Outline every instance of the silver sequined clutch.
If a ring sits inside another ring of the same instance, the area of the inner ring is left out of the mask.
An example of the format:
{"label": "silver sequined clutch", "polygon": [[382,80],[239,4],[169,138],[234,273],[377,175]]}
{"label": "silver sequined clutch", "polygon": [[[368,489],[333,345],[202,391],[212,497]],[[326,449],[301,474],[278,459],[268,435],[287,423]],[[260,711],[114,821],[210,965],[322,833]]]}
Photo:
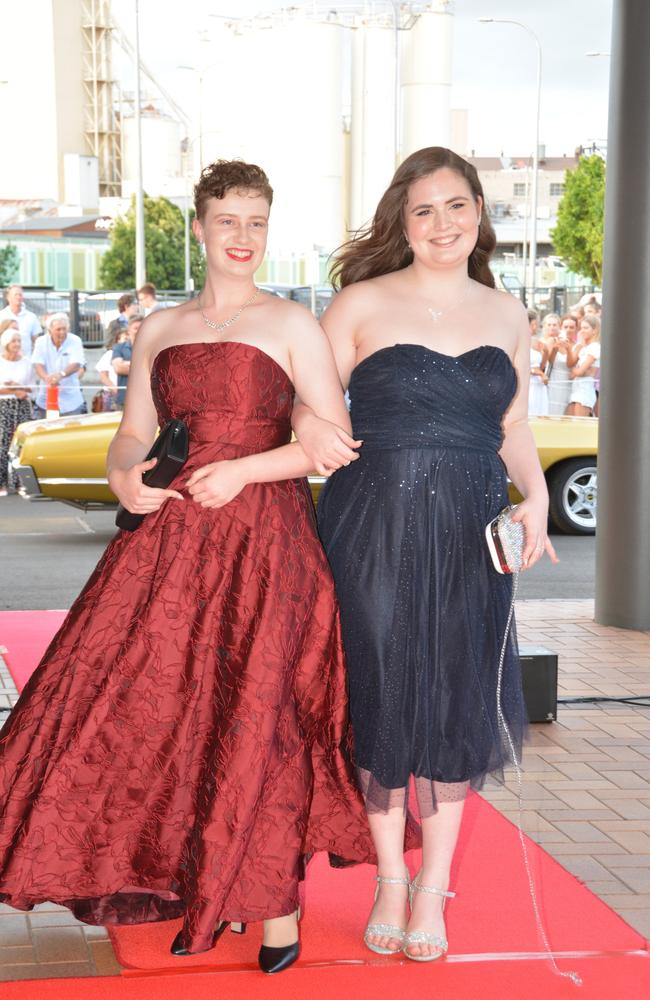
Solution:
{"label": "silver sequined clutch", "polygon": [[525,530],[522,522],[515,522],[512,517],[515,507],[507,506],[486,526],[485,533],[488,547],[494,567],[500,574],[517,573],[522,568],[525,537]]}

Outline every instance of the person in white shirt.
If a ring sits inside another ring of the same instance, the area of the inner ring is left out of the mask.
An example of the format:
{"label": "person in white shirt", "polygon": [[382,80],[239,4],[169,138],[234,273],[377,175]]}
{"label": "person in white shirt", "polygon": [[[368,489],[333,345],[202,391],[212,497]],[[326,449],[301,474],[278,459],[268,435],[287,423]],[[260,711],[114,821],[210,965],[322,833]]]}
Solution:
{"label": "person in white shirt", "polygon": [[34,409],[34,418],[43,418],[46,414],[47,387],[54,385],[59,386],[59,411],[62,416],[85,413],[87,409],[80,386],[80,373],[85,366],[85,359],[81,338],[70,332],[68,316],[63,313],[57,313],[50,316],[46,323],[47,332],[36,340],[32,357],[32,365],[41,383],[37,391]]}
{"label": "person in white shirt", "polygon": [[15,284],[8,287],[5,293],[7,304],[0,312],[0,322],[8,319],[17,321],[21,336],[22,355],[30,359],[35,339],[42,334],[42,328],[35,314],[27,309],[24,304],[24,293],[21,286]]}
{"label": "person in white shirt", "polygon": [[578,336],[578,351],[576,364],[570,371],[569,376],[572,381],[570,401],[566,411],[568,415],[579,416],[593,416],[597,398],[595,380],[599,375],[600,365],[600,322],[597,316],[586,313],[580,324]]}
{"label": "person in white shirt", "polygon": [[10,488],[15,490],[17,483],[16,476],[9,467],[8,458],[8,451],[14,432],[20,423],[31,420],[30,385],[33,379],[30,360],[22,356],[20,331],[16,320],[0,320],[0,496],[5,496]]}

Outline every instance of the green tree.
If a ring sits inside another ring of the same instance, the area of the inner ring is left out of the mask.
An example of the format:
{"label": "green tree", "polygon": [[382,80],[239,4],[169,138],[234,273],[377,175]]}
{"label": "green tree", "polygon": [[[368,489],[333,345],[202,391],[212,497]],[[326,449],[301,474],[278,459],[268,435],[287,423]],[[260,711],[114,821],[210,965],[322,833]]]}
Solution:
{"label": "green tree", "polygon": [[[182,289],[184,285],[184,219],[182,211],[165,197],[151,198],[144,194],[146,277],[160,289]],[[135,283],[135,196],[126,215],[117,219],[110,231],[110,247],[102,257],[99,275],[100,287],[104,289],[133,288]],[[190,233],[190,269],[196,288],[202,284],[205,271],[205,264],[199,246],[192,233]],[[190,222],[194,214],[192,209]]]}
{"label": "green tree", "polygon": [[605,162],[599,155],[580,158],[577,168],[565,173],[565,192],[559,204],[557,225],[550,233],[555,250],[564,260],[571,270],[588,278],[599,286],[602,282],[604,202],[605,188]]}
{"label": "green tree", "polygon": [[16,246],[9,244],[0,249],[0,286],[6,286],[17,279],[20,265],[20,256]]}

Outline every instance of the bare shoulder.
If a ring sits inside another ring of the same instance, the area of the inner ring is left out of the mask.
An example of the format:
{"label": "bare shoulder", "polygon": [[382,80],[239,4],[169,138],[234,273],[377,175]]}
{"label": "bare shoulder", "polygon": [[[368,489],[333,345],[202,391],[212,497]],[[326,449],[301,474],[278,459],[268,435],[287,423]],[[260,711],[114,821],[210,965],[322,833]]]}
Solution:
{"label": "bare shoulder", "polygon": [[272,293],[265,293],[249,314],[253,315],[253,309],[259,310],[259,316],[263,314],[266,320],[276,324],[286,324],[295,325],[313,318],[311,312],[305,305]]}
{"label": "bare shoulder", "polygon": [[298,340],[312,339],[323,334],[320,326],[308,307],[300,303],[277,296],[269,295],[264,302],[264,308],[270,321],[270,327],[275,335],[280,335],[284,342],[291,347]]}
{"label": "bare shoulder", "polygon": [[509,292],[482,285],[478,285],[484,305],[495,315],[510,326],[520,327],[523,321],[527,326],[527,315],[526,310],[521,301]]}

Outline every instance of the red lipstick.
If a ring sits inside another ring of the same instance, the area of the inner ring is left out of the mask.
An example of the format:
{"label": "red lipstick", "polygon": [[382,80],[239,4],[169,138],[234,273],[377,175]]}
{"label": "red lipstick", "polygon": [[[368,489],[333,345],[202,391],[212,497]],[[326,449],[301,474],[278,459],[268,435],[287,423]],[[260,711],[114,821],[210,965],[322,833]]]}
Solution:
{"label": "red lipstick", "polygon": [[249,262],[253,255],[253,251],[248,249],[234,247],[232,248],[226,248],[226,254],[231,259],[238,262]]}

